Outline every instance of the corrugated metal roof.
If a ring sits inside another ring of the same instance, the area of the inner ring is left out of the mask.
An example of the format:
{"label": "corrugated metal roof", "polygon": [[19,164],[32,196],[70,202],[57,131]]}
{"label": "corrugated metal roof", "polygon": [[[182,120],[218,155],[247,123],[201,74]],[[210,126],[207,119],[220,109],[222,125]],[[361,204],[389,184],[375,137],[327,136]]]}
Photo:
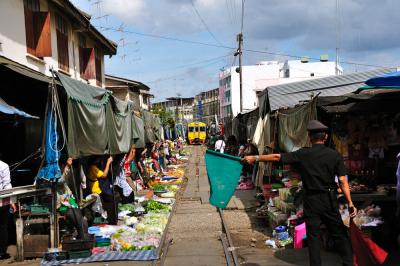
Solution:
{"label": "corrugated metal roof", "polygon": [[289,83],[285,84],[267,87],[263,93],[268,92],[271,110],[274,111],[283,108],[293,107],[301,102],[310,100],[311,95],[316,95],[320,92],[319,96],[337,96],[355,92],[359,87],[363,86],[365,81],[370,78],[389,72],[394,71],[394,69],[388,68],[382,68],[364,72],[358,72],[344,75],[327,77],[321,78],[298,82]]}

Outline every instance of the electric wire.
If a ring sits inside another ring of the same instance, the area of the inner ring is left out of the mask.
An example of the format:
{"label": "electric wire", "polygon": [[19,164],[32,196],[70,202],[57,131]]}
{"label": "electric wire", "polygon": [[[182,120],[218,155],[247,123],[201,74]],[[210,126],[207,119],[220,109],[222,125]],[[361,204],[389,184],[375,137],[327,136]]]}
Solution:
{"label": "electric wire", "polygon": [[[179,74],[173,75],[174,76],[169,76],[164,78],[160,78],[155,80],[145,82],[143,82],[147,84],[150,83],[155,83],[159,82],[173,79],[177,77],[185,75],[192,70],[189,69]],[[207,64],[203,65],[203,67],[211,65],[218,63],[221,59],[215,61],[213,61]],[[224,56],[227,57],[229,56]]]}
{"label": "electric wire", "polygon": [[40,148],[38,149],[32,153],[22,160],[13,164],[9,166],[10,170],[10,172],[12,172],[16,170],[21,164],[27,161],[37,155],[41,153],[41,149]]}
{"label": "electric wire", "polygon": [[244,20],[244,10],[245,0],[242,0],[242,4],[241,19],[241,34],[243,34]]}
{"label": "electric wire", "polygon": [[190,1],[193,8],[198,17],[208,32],[212,37],[218,44],[222,45],[222,44],[215,36],[211,31],[208,26],[204,20],[201,16],[193,1],[194,0],[192,0]]}
{"label": "electric wire", "polygon": [[[224,45],[220,45],[203,42],[188,40],[167,36],[152,34],[144,33],[128,30],[124,30],[125,33],[137,35],[147,37],[155,38],[179,42],[206,46],[227,49],[236,50],[237,48]],[[270,55],[286,57],[291,58],[301,59],[303,56],[282,53],[274,52],[263,51],[254,49],[242,49],[242,51],[254,53],[266,54]],[[362,66],[368,67],[381,68],[393,68],[393,66],[386,66],[369,64],[356,62],[345,61],[341,61],[342,64]],[[120,31],[120,30],[110,27],[95,26],[101,29],[115,31]],[[316,61],[320,61],[320,59],[311,57],[308,59]]]}
{"label": "electric wire", "polygon": [[165,70],[173,70],[183,68],[200,64],[200,65],[204,63],[208,63],[208,62],[217,60],[232,56],[233,52],[231,52],[225,55],[213,58],[208,59],[201,61],[190,63],[183,65],[177,66],[173,68],[170,68],[160,69],[157,71],[151,73],[156,73],[161,72]]}

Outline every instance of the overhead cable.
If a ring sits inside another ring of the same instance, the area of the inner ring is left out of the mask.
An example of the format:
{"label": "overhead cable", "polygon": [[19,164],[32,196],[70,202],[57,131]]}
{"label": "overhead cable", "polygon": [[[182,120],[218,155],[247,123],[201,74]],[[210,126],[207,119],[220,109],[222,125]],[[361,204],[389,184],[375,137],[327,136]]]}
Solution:
{"label": "overhead cable", "polygon": [[[160,35],[144,33],[128,30],[123,31],[126,33],[142,36],[161,39],[186,43],[206,46],[227,49],[236,50],[237,48],[224,45],[220,45],[203,42],[188,40],[172,37]],[[264,51],[252,49],[242,49],[242,51],[256,53],[266,54],[291,58],[301,59],[303,56],[287,54],[275,52]],[[342,64],[356,65],[360,66],[380,68],[390,68],[394,66],[385,66],[368,64],[362,63],[345,61],[341,61]],[[106,30],[117,31],[121,31],[114,28],[109,27],[95,26],[101,29]],[[310,60],[320,61],[320,59],[318,58],[309,57]]]}
{"label": "overhead cable", "polygon": [[197,9],[193,1],[194,0],[189,1],[191,2],[193,9],[194,7],[195,12],[204,26],[208,32],[212,37],[218,44],[222,45],[222,44],[215,36],[211,31],[208,26],[203,19]]}

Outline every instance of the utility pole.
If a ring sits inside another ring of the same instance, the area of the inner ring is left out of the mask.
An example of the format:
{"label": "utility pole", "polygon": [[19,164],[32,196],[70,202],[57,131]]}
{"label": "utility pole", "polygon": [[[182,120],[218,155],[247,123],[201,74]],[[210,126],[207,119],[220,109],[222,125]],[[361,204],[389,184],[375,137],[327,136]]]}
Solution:
{"label": "utility pole", "polygon": [[239,73],[240,85],[240,114],[243,110],[243,83],[242,76],[243,72],[242,65],[242,55],[243,39],[243,35],[244,7],[244,1],[246,0],[242,0],[242,6],[241,25],[241,30],[239,34],[237,36],[238,48],[234,55],[235,56],[239,55],[239,67],[235,71]]}
{"label": "utility pole", "polygon": [[241,33],[240,32],[237,36],[237,40],[239,44],[238,47],[237,51],[234,56],[239,55],[239,68],[235,71],[239,73],[240,85],[240,114],[243,110],[243,90],[242,71],[242,52],[243,38],[243,34]]}

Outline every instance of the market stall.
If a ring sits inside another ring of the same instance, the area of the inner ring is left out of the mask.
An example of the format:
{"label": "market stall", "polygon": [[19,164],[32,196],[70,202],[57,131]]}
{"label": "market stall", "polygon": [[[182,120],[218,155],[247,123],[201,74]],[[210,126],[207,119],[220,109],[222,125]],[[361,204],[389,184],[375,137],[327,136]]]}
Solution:
{"label": "market stall", "polygon": [[[400,95],[398,91],[381,91],[377,93],[375,87],[375,92],[367,91],[363,93],[344,96],[320,97],[317,101],[314,110],[314,116],[310,116],[305,113],[301,114],[301,109],[306,109],[309,104],[277,112],[278,126],[277,132],[278,136],[279,151],[288,152],[308,144],[297,141],[306,139],[305,130],[300,126],[312,117],[317,117],[330,127],[328,145],[335,149],[343,156],[346,166],[353,200],[360,211],[354,221],[359,228],[381,246],[388,249],[395,244],[396,230],[395,218],[396,204],[395,200],[396,188],[396,175],[397,161],[396,156],[400,150],[399,120],[400,116],[398,105]],[[274,242],[276,246],[294,245],[294,247],[301,247],[303,242],[298,240],[305,235],[301,199],[302,195],[301,184],[301,179],[296,169],[286,165],[274,164],[268,182],[264,183],[263,187],[266,204],[258,209],[257,213],[267,219],[274,232]],[[341,202],[341,212],[344,223],[349,226],[349,216],[344,198]],[[325,248],[330,248],[329,234],[324,239]]]}
{"label": "market stall", "polygon": [[[41,265],[55,265],[101,261],[130,260],[145,260],[149,261],[158,259],[164,242],[167,230],[173,211],[175,205],[176,197],[181,185],[184,181],[184,167],[189,157],[180,155],[175,164],[170,164],[164,172],[149,171],[150,176],[147,189],[140,190],[136,192],[135,201],[131,203],[118,205],[118,225],[109,225],[104,223],[94,224],[88,228],[88,238],[84,240],[78,240],[70,239],[68,235],[61,237],[61,247],[50,250],[45,255]],[[148,169],[153,169],[151,159],[146,162]]]}

